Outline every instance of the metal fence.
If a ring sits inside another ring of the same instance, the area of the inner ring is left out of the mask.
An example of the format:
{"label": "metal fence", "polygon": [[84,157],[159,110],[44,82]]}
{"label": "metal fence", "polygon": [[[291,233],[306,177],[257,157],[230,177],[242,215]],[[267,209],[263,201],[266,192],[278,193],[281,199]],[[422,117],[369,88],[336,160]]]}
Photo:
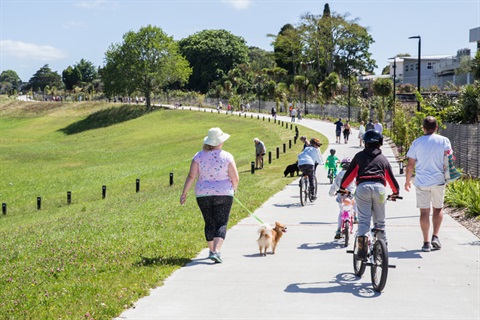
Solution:
{"label": "metal fence", "polygon": [[446,129],[443,129],[439,132],[444,136],[449,138],[456,158],[455,165],[463,170],[464,174],[477,178],[480,177],[480,142],[479,138],[480,128],[480,124],[460,124],[446,123]]}

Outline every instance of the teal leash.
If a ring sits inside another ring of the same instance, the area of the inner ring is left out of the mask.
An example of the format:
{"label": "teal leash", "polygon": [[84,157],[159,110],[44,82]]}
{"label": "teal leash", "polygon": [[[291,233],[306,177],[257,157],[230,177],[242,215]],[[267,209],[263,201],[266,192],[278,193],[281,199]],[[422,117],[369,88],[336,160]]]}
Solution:
{"label": "teal leash", "polygon": [[264,222],[255,215],[248,209],[234,196],[234,198],[237,202],[239,204],[253,217],[259,222],[262,224],[264,224]]}

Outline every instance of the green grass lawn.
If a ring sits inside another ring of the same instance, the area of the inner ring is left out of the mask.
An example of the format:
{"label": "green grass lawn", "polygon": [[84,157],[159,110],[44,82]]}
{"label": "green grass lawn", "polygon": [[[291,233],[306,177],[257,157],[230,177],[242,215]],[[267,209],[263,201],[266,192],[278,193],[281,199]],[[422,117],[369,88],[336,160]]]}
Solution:
{"label": "green grass lawn", "polygon": [[[206,112],[159,109],[145,114],[141,106],[86,102],[75,104],[17,102],[1,97],[0,105],[0,201],[7,204],[7,214],[0,217],[0,316],[6,319],[76,319],[83,318],[110,319],[118,315],[154,287],[158,286],[176,269],[184,265],[206,246],[203,233],[203,221],[191,190],[186,206],[179,206],[179,199],[192,157],[200,149],[209,128],[217,126],[232,136],[223,147],[234,155],[241,176],[237,196],[252,212],[292,180],[283,176],[285,166],[294,162],[302,147],[300,143],[293,144],[294,130],[266,120]],[[254,159],[254,137],[259,137],[272,153],[272,164],[266,159],[265,169],[251,175],[250,164]],[[231,214],[230,227],[249,214],[235,202]],[[328,147],[327,139],[298,124],[300,135],[320,136],[324,149]],[[72,192],[72,204],[67,205],[67,190]],[[37,211],[37,196],[42,198],[42,209]],[[102,185],[107,186],[106,198],[102,199]],[[136,179],[140,179],[140,192],[136,192]],[[276,147],[280,147],[280,158],[276,159]],[[174,176],[174,185],[169,184],[171,172]],[[287,147],[292,139],[292,150]],[[288,149],[283,153],[283,143]]]}

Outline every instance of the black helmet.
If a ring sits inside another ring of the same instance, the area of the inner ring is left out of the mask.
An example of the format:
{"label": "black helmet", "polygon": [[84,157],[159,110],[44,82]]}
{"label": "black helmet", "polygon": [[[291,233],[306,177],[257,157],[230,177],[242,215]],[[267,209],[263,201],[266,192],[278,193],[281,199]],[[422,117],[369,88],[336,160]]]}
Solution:
{"label": "black helmet", "polygon": [[330,152],[331,155],[333,155],[337,152],[336,151],[335,149],[331,149]]}
{"label": "black helmet", "polygon": [[379,132],[375,130],[367,130],[364,135],[363,138],[365,144],[379,144],[381,147],[383,144],[383,135]]}

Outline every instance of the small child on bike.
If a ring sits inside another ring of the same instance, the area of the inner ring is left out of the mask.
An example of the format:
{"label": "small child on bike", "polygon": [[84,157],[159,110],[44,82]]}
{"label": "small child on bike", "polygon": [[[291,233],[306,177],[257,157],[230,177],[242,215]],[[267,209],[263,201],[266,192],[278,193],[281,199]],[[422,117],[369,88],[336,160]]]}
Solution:
{"label": "small child on bike", "polygon": [[317,163],[318,164],[323,165],[323,159],[321,154],[318,148],[322,145],[317,137],[310,140],[310,145],[303,150],[298,156],[298,167],[302,174],[307,174],[308,176],[310,187],[310,192],[312,195],[311,199],[313,200],[317,199],[314,193],[315,188],[313,176],[314,176]]}
{"label": "small child on bike", "polygon": [[334,239],[340,239],[341,235],[342,218],[343,210],[350,209],[345,206],[351,206],[353,211],[354,219],[354,223],[357,223],[356,206],[353,196],[355,191],[356,186],[353,180],[345,189],[350,193],[347,195],[335,192],[340,189],[341,183],[347,169],[349,168],[351,159],[347,157],[342,159],[340,165],[342,169],[336,177],[333,184],[331,186],[329,192],[329,196],[337,196],[336,201],[339,206],[338,222],[337,229]]}
{"label": "small child on bike", "polygon": [[330,150],[330,154],[327,158],[325,164],[326,169],[327,167],[328,173],[329,175],[331,170],[333,176],[331,177],[335,178],[337,174],[337,166],[340,160],[339,159],[335,154],[336,152],[335,148]]}

